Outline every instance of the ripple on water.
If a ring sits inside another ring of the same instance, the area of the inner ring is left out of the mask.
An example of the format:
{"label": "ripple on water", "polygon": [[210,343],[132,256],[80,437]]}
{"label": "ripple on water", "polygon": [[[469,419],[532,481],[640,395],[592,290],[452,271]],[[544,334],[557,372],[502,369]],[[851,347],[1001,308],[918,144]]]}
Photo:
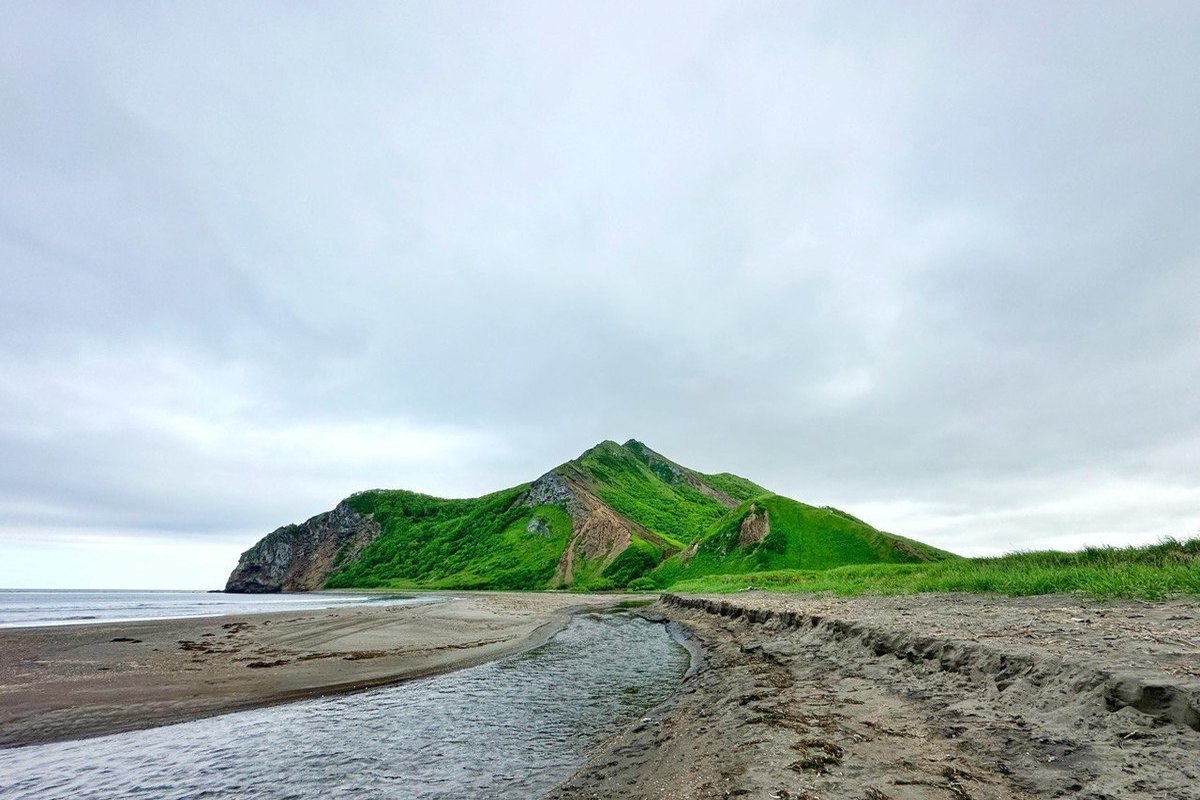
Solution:
{"label": "ripple on water", "polygon": [[159,728],[83,740],[0,751],[0,796],[17,800],[140,798],[174,800],[243,796],[267,800],[322,798],[393,798],[411,800],[468,796],[530,800],[567,778],[584,761],[587,750],[675,691],[690,658],[662,627],[625,614],[579,616],[549,643],[525,653],[454,673],[367,692],[236,713]]}

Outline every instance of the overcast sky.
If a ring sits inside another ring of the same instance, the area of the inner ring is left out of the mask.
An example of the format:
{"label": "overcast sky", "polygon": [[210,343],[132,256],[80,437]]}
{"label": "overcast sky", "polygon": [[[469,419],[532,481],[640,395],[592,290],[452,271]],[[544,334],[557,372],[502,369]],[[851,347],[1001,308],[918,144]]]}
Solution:
{"label": "overcast sky", "polygon": [[396,487],[464,497],[527,481],[602,439],[635,439],[702,471],[733,471],[804,502],[838,505],[878,525],[963,554],[1155,540],[1200,529],[1200,3],[1175,3],[380,3],[36,3],[0,4],[0,586],[219,588],[241,551],[277,525],[309,518],[359,488]]}

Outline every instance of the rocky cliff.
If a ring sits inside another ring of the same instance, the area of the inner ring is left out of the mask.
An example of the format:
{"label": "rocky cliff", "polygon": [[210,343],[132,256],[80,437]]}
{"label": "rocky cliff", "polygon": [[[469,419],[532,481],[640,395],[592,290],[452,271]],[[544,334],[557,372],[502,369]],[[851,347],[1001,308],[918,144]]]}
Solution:
{"label": "rocky cliff", "polygon": [[265,593],[287,591],[309,591],[322,588],[333,569],[342,562],[351,561],[382,533],[380,527],[370,516],[358,513],[344,501],[331,511],[316,515],[303,523],[284,526],[273,531],[244,553],[227,581],[225,591],[239,593]]}

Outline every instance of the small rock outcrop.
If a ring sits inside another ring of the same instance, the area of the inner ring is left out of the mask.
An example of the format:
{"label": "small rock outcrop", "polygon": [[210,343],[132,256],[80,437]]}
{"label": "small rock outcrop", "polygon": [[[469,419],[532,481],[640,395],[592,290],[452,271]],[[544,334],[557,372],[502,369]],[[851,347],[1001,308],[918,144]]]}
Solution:
{"label": "small rock outcrop", "polygon": [[744,547],[762,542],[766,538],[770,531],[769,515],[766,509],[759,509],[752,504],[749,513],[742,519],[739,535],[739,544]]}
{"label": "small rock outcrop", "polygon": [[535,480],[517,500],[517,504],[527,507],[532,508],[542,505],[562,505],[570,511],[577,506],[577,491],[565,478],[556,471],[550,471]]}
{"label": "small rock outcrop", "polygon": [[542,518],[534,516],[525,527],[526,532],[541,536],[550,536],[552,532],[548,523]]}
{"label": "small rock outcrop", "polygon": [[680,560],[682,564],[687,565],[697,553],[701,542],[698,538],[697,540],[692,542],[689,546],[680,553]]}
{"label": "small rock outcrop", "polygon": [[284,526],[274,531],[244,553],[228,580],[225,591],[235,593],[269,593],[285,591],[309,591],[321,589],[337,564],[351,561],[382,533],[380,527],[370,516],[358,513],[344,501],[331,511],[320,514],[303,523]]}

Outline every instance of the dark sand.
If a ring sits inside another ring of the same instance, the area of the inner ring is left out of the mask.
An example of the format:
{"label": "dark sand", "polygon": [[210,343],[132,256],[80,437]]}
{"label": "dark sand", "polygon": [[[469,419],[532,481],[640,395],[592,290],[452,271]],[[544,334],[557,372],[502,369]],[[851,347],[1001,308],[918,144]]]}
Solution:
{"label": "dark sand", "polygon": [[424,605],[377,605],[239,616],[0,630],[0,746],[14,746],[118,732],[321,695],[358,690],[468,666],[525,649],[548,639],[566,624],[574,609],[611,607],[621,597],[534,593],[471,593]]}
{"label": "dark sand", "polygon": [[706,663],[684,683],[684,690],[599,751],[574,778],[550,796],[559,800],[590,798],[772,798],[798,800],[980,800],[1057,797],[1096,800],[1199,800],[1200,788],[1200,603],[1092,602],[1062,595],[1020,599],[949,595],[890,598],[836,598],[756,593],[717,597],[669,597],[648,612],[682,623],[700,642]]}
{"label": "dark sand", "polygon": [[[720,597],[668,597],[645,613],[681,624],[694,638],[703,658],[679,694],[594,753],[588,764],[550,796],[559,800],[590,798],[766,798],[794,800],[996,800],[1063,797],[1096,800],[1200,800],[1200,602],[1102,603],[1061,596],[1013,599],[963,595],[843,598],[752,593]],[[614,596],[478,593],[427,606],[363,607],[250,616],[0,631],[0,744],[16,745],[133,729],[322,694],[354,690],[461,667],[533,646],[563,627],[574,609],[612,606]]]}

